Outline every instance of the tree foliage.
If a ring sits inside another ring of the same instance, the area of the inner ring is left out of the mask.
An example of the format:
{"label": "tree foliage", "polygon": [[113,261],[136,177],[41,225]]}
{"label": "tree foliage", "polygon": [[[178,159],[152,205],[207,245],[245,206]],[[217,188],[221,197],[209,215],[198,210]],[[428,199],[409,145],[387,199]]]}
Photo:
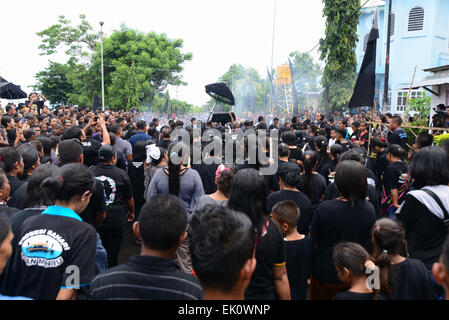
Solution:
{"label": "tree foliage", "polygon": [[[178,86],[187,84],[182,79],[183,63],[192,59],[192,53],[182,53],[183,39],[170,39],[164,34],[158,34],[154,32],[145,33],[121,25],[120,30],[114,31],[109,37],[104,37],[103,42],[105,81],[105,104],[113,109],[129,108],[137,106],[151,96],[154,87],[159,94],[164,91],[168,85]],[[99,34],[95,32],[84,15],[80,15],[80,23],[76,26],[63,16],[59,16],[59,22],[36,34],[42,39],[40,47],[41,55],[51,55],[58,52],[63,48],[69,59],[65,64],[52,64],[46,69],[36,74],[37,83],[35,87],[48,97],[52,103],[63,101],[67,103],[81,105],[91,105],[94,94],[101,96],[101,46],[99,42]],[[55,90],[55,86],[47,85],[56,79],[60,79],[60,83],[65,90],[65,94]],[[65,77],[61,77],[61,73],[65,73]]]}
{"label": "tree foliage", "polygon": [[334,110],[340,110],[347,106],[351,97],[355,83],[357,62],[355,52],[358,40],[357,29],[359,18],[361,13],[360,0],[322,0],[324,4],[323,14],[326,18],[325,38],[320,40],[320,46],[321,60],[325,61],[326,65],[324,69],[323,80],[323,84],[327,82],[329,89],[329,100],[330,108]]}

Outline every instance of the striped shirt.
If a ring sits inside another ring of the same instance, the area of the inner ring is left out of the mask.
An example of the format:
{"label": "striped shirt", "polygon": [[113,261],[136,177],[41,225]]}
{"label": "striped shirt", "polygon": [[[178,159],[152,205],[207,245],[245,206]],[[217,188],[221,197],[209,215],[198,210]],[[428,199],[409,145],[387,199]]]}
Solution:
{"label": "striped shirt", "polygon": [[197,279],[192,276],[181,271],[177,265],[171,260],[163,258],[148,256],[133,256],[127,263],[111,268],[100,274],[92,281],[89,294],[90,299],[95,300],[200,300],[202,297],[202,288]]}

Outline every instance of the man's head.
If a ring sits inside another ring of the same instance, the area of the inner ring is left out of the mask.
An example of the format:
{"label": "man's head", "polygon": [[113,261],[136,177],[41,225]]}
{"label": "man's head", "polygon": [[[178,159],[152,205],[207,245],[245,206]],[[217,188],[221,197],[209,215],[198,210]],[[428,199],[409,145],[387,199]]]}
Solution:
{"label": "man's head", "polygon": [[224,293],[235,293],[243,297],[243,293],[248,285],[256,265],[256,261],[254,256],[255,244],[255,233],[251,221],[245,214],[220,206],[208,206],[196,212],[192,219],[190,226],[189,235],[190,250],[192,258],[192,266],[201,283],[206,294],[208,290],[212,290]]}
{"label": "man's head", "polygon": [[10,116],[6,115],[3,115],[1,121],[1,125],[5,127],[7,129],[13,129],[15,127],[15,123],[14,119]]}
{"label": "man's head", "polygon": [[395,116],[392,117],[389,123],[390,123],[389,128],[392,131],[396,130],[400,128],[401,128],[402,122],[402,120],[400,116],[395,115]]}
{"label": "man's head", "polygon": [[56,123],[55,123],[53,127],[53,131],[56,135],[60,135],[64,132],[64,128],[62,124],[58,122]]}
{"label": "man's head", "polygon": [[345,128],[340,128],[336,130],[336,137],[337,141],[342,141],[346,140],[346,134],[347,132]]}
{"label": "man's head", "polygon": [[415,144],[413,145],[413,149],[416,151],[418,151],[423,148],[425,147],[432,146],[434,140],[434,136],[433,135],[428,133],[429,132],[420,132],[416,138],[415,140]]}
{"label": "man's head", "polygon": [[102,146],[101,146],[98,152],[98,155],[100,163],[105,164],[116,165],[117,159],[117,153],[115,147],[111,145],[104,145]]}
{"label": "man's head", "polygon": [[146,131],[146,122],[143,120],[138,120],[136,124],[137,130],[142,131]]}
{"label": "man's head", "polygon": [[109,131],[113,133],[118,137],[121,137],[123,133],[123,129],[122,128],[119,124],[115,124],[111,125],[111,126]]}
{"label": "man's head", "polygon": [[83,148],[79,140],[75,138],[71,139],[65,140],[60,143],[58,147],[58,157],[62,164],[73,163],[83,163],[84,159],[83,152]]}
{"label": "man's head", "polygon": [[176,196],[168,195],[159,195],[151,198],[142,208],[140,214],[139,221],[134,223],[133,230],[137,237],[142,239],[143,247],[156,251],[169,252],[174,252],[179,245],[186,239],[187,215],[184,204]]}
{"label": "man's head", "polygon": [[7,106],[6,104],[5,110],[8,115],[13,116],[14,116],[16,112],[16,108],[15,108],[14,104],[8,104]]}
{"label": "man's head", "polygon": [[289,234],[298,228],[297,226],[300,215],[300,211],[296,203],[292,201],[288,200],[284,200],[277,203],[272,209],[271,216],[273,219],[279,226],[284,235],[284,236]]}
{"label": "man's head", "polygon": [[84,133],[82,129],[77,126],[73,126],[65,130],[64,131],[62,140],[74,139],[74,138],[79,140],[82,141],[84,140]]}

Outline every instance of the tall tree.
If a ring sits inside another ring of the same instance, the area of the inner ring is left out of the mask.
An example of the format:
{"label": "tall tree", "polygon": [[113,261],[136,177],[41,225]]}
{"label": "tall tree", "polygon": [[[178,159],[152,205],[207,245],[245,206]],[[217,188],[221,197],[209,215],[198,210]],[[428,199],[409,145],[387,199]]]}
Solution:
{"label": "tall tree", "polygon": [[358,40],[357,29],[359,18],[361,13],[360,0],[322,0],[324,4],[323,14],[326,18],[325,38],[320,40],[320,48],[321,58],[326,64],[323,75],[323,83],[327,83],[329,90],[328,95],[330,108],[334,110],[341,110],[347,106],[355,83],[357,62],[355,52]]}

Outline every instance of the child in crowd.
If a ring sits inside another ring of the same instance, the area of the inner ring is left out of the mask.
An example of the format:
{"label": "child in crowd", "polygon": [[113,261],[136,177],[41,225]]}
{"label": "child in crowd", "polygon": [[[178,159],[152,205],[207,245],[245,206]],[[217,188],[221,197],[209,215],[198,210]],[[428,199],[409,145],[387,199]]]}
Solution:
{"label": "child in crowd", "polygon": [[[358,244],[349,242],[344,242],[336,245],[333,251],[333,260],[337,270],[339,279],[350,287],[348,291],[337,293],[333,298],[333,300],[386,300],[385,296],[379,292],[381,288],[388,288],[388,284],[382,281],[382,277],[376,279],[376,275],[379,275],[379,270],[372,260],[370,260],[370,256],[362,246]],[[369,281],[372,276],[374,281]]]}
{"label": "child in crowd", "polygon": [[298,233],[297,225],[300,214],[298,206],[293,201],[285,200],[278,203],[273,207],[271,215],[272,219],[278,224],[283,234],[286,246],[287,257],[286,268],[291,290],[291,296],[292,300],[305,300],[307,296],[308,282],[311,272],[311,266],[313,250],[313,241],[311,237]]}
{"label": "child in crowd", "polygon": [[387,147],[386,152],[386,159],[389,163],[387,166],[383,175],[383,191],[381,204],[385,216],[394,217],[394,213],[399,207],[405,198],[410,186],[410,177],[408,173],[408,166],[403,160],[406,154],[405,150],[400,146],[396,144],[392,144]]}
{"label": "child in crowd", "polygon": [[373,227],[372,232],[373,255],[375,264],[384,271],[383,274],[388,276],[388,281],[391,292],[390,298],[397,300],[434,300],[436,297],[431,279],[424,264],[420,260],[414,259],[408,259],[402,255],[405,245],[405,231],[400,221],[386,218],[377,221]]}

